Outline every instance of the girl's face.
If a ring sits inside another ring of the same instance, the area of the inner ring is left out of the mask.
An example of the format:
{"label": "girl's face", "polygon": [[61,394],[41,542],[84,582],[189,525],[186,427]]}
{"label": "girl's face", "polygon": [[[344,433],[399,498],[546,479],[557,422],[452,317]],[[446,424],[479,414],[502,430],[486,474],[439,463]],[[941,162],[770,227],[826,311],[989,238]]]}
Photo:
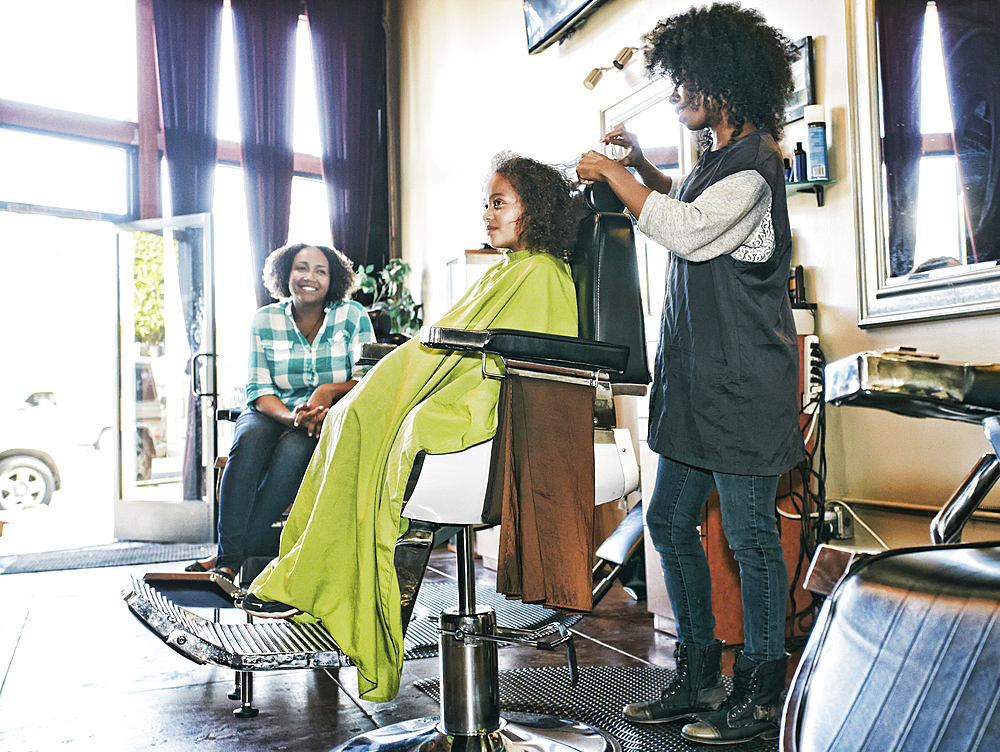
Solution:
{"label": "girl's face", "polygon": [[694,98],[682,84],[675,84],[674,90],[668,98],[669,103],[674,106],[679,120],[684,126],[693,131],[698,131],[711,126],[709,114],[704,105],[705,101],[703,96],[700,102],[695,103]]}
{"label": "girl's face", "polygon": [[305,247],[295,255],[289,277],[289,291],[295,304],[305,305],[321,303],[325,300],[330,284],[330,272],[329,265],[326,255],[316,247]]}
{"label": "girl's face", "polygon": [[524,250],[526,246],[521,238],[518,223],[522,215],[522,206],[519,197],[508,180],[495,172],[490,178],[485,191],[485,210],[483,216],[490,245],[495,248],[505,248],[516,251]]}

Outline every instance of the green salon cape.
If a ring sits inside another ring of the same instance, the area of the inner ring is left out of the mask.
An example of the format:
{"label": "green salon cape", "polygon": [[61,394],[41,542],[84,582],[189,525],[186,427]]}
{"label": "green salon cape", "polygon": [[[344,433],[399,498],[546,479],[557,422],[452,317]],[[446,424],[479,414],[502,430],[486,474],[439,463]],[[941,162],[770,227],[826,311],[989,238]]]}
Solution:
{"label": "green salon cape", "polygon": [[[330,412],[282,534],[279,555],[254,581],[250,590],[261,598],[285,602],[305,612],[298,620],[320,620],[346,655],[357,665],[359,693],[363,699],[380,702],[391,700],[398,692],[404,652],[399,591],[393,560],[405,487],[415,455],[422,449],[431,454],[456,452],[490,439],[495,433],[499,382],[482,377],[480,356],[426,349],[414,338],[383,359]],[[577,298],[568,265],[547,253],[511,252],[495,266],[438,322],[439,326],[474,329],[505,328],[577,336]]]}

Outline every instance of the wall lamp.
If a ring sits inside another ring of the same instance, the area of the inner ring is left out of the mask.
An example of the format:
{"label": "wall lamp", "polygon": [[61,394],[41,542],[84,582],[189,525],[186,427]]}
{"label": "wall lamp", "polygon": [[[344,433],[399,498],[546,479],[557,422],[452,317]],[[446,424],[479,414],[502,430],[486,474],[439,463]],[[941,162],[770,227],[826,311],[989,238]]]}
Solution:
{"label": "wall lamp", "polygon": [[612,62],[612,65],[607,67],[597,67],[592,70],[584,80],[583,84],[587,89],[593,90],[602,77],[604,72],[613,69],[622,70],[627,65],[638,48],[634,47],[624,47],[616,56]]}

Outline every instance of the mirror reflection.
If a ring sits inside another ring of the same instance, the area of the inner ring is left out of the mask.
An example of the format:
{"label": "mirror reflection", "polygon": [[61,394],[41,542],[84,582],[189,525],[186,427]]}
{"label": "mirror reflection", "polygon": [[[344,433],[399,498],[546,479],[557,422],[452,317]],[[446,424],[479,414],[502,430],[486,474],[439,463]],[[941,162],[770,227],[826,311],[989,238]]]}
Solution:
{"label": "mirror reflection", "polygon": [[881,176],[885,217],[886,283],[966,273],[971,270],[992,267],[1000,263],[1000,208],[997,203],[997,190],[1000,185],[1000,152],[997,148],[996,112],[1000,101],[1000,87],[996,73],[1000,66],[1000,3],[990,0],[874,0],[874,10],[878,64],[877,68],[882,154]]}

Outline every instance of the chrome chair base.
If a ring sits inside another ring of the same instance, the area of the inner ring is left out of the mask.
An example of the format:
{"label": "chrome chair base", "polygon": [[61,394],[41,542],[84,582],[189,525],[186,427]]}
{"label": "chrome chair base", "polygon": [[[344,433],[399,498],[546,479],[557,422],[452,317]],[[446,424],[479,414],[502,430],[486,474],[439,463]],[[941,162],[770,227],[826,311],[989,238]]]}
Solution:
{"label": "chrome chair base", "polygon": [[448,735],[441,728],[438,716],[407,721],[377,729],[358,736],[335,748],[332,752],[413,752],[429,750],[436,752],[621,752],[621,744],[598,728],[582,723],[550,716],[518,713],[509,715],[512,721],[501,720],[499,730],[472,735]]}

